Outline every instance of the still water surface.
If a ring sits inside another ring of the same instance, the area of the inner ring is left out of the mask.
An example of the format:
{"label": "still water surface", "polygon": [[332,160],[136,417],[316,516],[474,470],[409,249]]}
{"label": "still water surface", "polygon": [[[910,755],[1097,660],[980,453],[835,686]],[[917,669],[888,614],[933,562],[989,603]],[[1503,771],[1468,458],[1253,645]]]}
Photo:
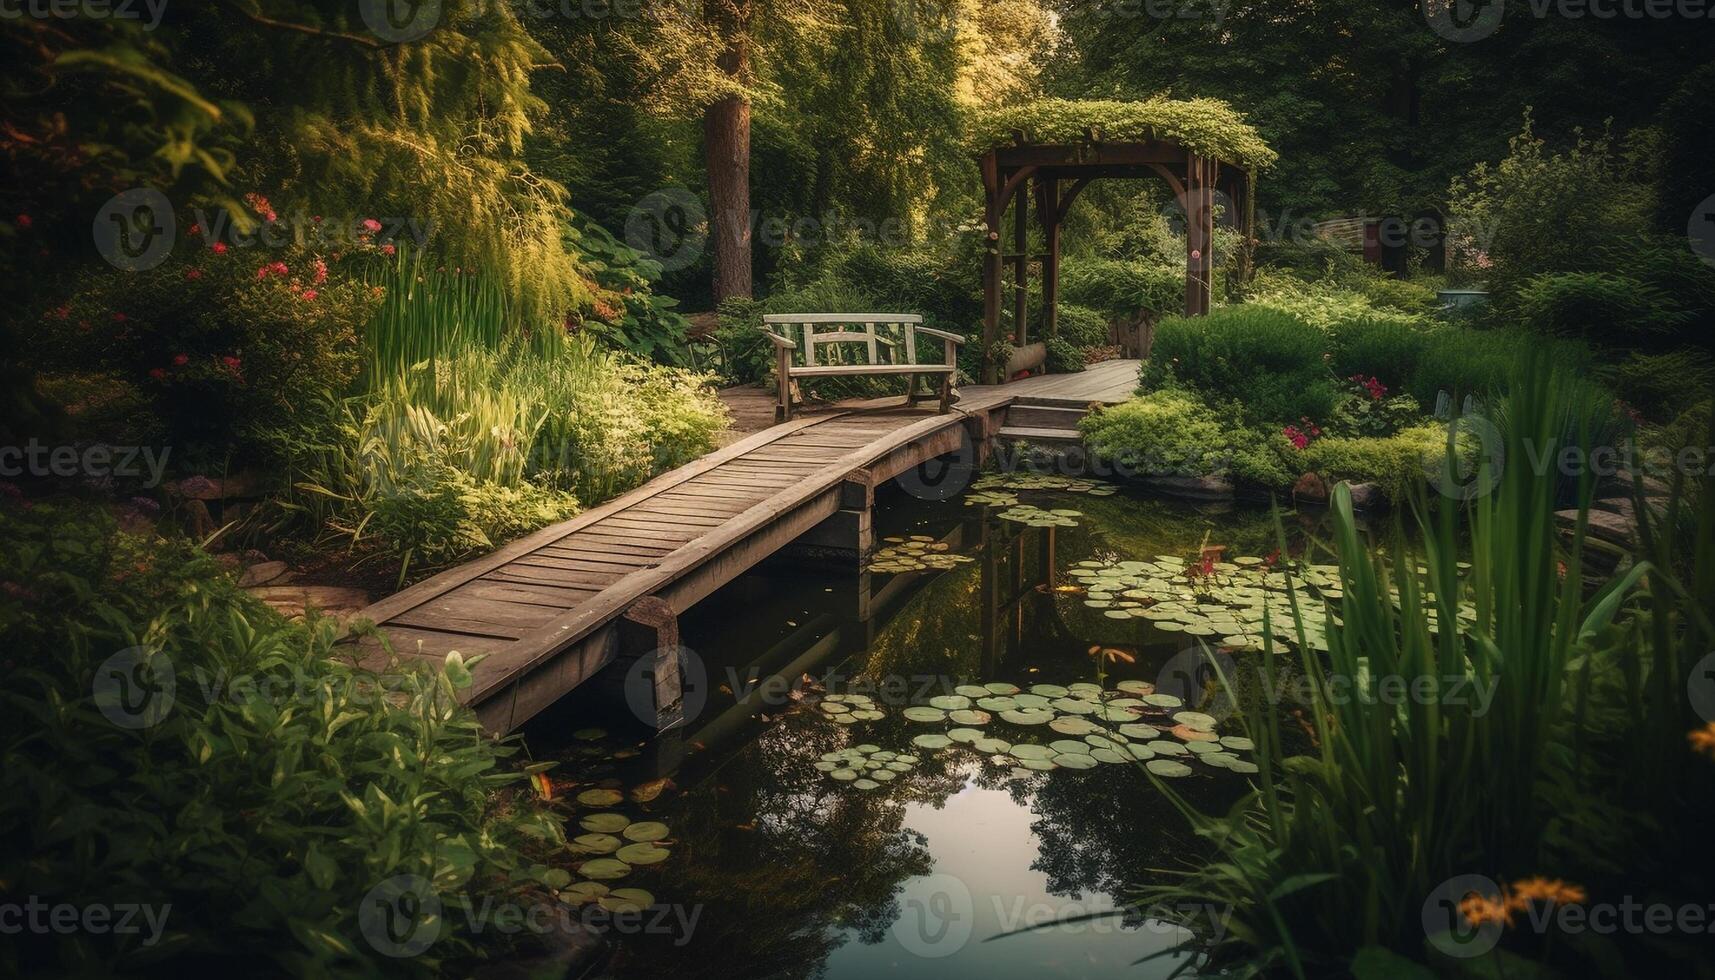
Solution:
{"label": "still water surface", "polygon": [[[1240,719],[1210,705],[1190,679],[1202,658],[1187,635],[1091,605],[1077,565],[1178,556],[1193,564],[1211,547],[1224,559],[1272,554],[1281,540],[1266,508],[1208,508],[1120,492],[1016,491],[1021,503],[1076,512],[1072,526],[1040,527],[998,518],[1005,507],[919,501],[890,487],[877,499],[877,536],[922,542],[941,569],[861,573],[851,562],[772,559],[682,617],[682,640],[692,651],[687,725],[655,740],[624,710],[612,687],[579,690],[525,733],[537,757],[566,759],[567,796],[602,782],[623,790],[665,776],[670,785],[654,801],[591,809],[569,801],[568,837],[581,816],[601,808],[668,824],[670,857],[608,886],[643,888],[672,915],[649,916],[630,934],[615,934],[614,977],[1030,978],[1165,977],[1186,954],[1165,951],[1188,935],[1165,915],[1128,912],[1012,935],[1029,926],[1118,908],[1138,886],[1195,860],[1199,853],[1180,816],[1136,766],[1127,763],[1033,771],[962,744],[925,750],[913,739],[959,726],[906,720],[901,711],[968,684],[1057,685],[1147,681],[1219,716],[1216,735],[1242,735]],[[860,745],[919,760],[873,788],[831,778],[822,756]],[[1248,777],[1178,753],[1192,772],[1170,784],[1203,809],[1226,808],[1246,790]],[[979,730],[1009,743],[1071,739],[1045,725],[1013,725],[994,714]],[[823,697],[856,693],[884,718],[836,724]],[[1285,514],[1288,554],[1305,549],[1319,518]],[[1204,930],[1219,927],[1218,912],[1180,908]],[[1168,712],[1154,712],[1162,742],[1174,742]]]}

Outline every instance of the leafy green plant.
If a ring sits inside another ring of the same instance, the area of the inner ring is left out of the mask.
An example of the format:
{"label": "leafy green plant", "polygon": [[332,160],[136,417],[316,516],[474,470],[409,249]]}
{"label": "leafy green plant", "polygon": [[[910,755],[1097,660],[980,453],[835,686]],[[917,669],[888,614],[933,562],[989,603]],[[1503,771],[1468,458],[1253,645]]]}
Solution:
{"label": "leafy green plant", "polygon": [[1624,347],[1657,342],[1686,323],[1686,314],[1674,308],[1665,294],[1630,277],[1603,272],[1570,272],[1538,275],[1522,284],[1516,300],[1524,325],[1544,334],[1573,337]]}
{"label": "leafy green plant", "polygon": [[1139,101],[1042,99],[1021,104],[1004,105],[975,114],[966,143],[973,153],[1013,143],[1015,132],[1022,131],[1030,141],[1050,143],[1075,143],[1083,141],[1092,128],[1111,141],[1174,140],[1197,151],[1249,167],[1266,170],[1276,160],[1276,154],[1239,113],[1220,100],[1204,98],[1182,100],[1160,97]]}
{"label": "leafy green plant", "polygon": [[[1301,452],[1302,468],[1319,473],[1331,482],[1342,480],[1377,484],[1390,500],[1402,502],[1409,499],[1414,488],[1422,484],[1426,475],[1436,471],[1438,462],[1446,453],[1447,426],[1430,424],[1407,427],[1390,436],[1329,436],[1311,441]],[[1477,446],[1462,443],[1460,466],[1469,467]]]}
{"label": "leafy green plant", "polygon": [[1078,423],[1091,452],[1099,457],[1120,462],[1129,469],[1143,475],[1204,476],[1223,467],[1230,443],[1216,413],[1185,391],[1158,390],[1132,398],[1122,404],[1093,411]]}
{"label": "leafy green plant", "polygon": [[1057,312],[1057,327],[1059,337],[1082,349],[1106,345],[1109,341],[1109,317],[1100,311],[1072,303],[1060,303]]}
{"label": "leafy green plant", "polygon": [[1157,325],[1152,349],[1141,374],[1146,387],[1157,387],[1172,378],[1212,400],[1241,402],[1249,423],[1276,422],[1303,417],[1325,419],[1339,396],[1323,356],[1328,344],[1324,334],[1291,314],[1249,305],[1220,309],[1204,317],[1170,317]]}
{"label": "leafy green plant", "polygon": [[1058,338],[1053,338],[1045,341],[1046,352],[1044,370],[1050,374],[1073,373],[1083,371],[1085,366],[1082,350],[1068,341]]}
{"label": "leafy green plant", "polygon": [[1111,318],[1132,318],[1142,314],[1158,316],[1184,308],[1184,269],[1122,260],[1079,257],[1066,257],[1061,272],[1062,318],[1069,304],[1075,307],[1085,307]]}
{"label": "leafy green plant", "polygon": [[[451,658],[443,671],[390,667],[380,673],[352,665],[331,619],[290,624],[239,590],[212,557],[191,545],[117,535],[99,512],[78,506],[0,507],[0,532],[11,545],[0,558],[0,615],[13,667],[0,712],[0,750],[11,791],[0,800],[0,872],[12,892],[83,906],[135,903],[169,910],[160,937],[82,931],[7,943],[0,958],[6,972],[208,971],[261,956],[282,974],[340,976],[402,971],[428,975],[519,947],[496,930],[474,932],[461,912],[486,900],[547,901],[567,872],[544,865],[564,840],[558,821],[517,796],[523,778],[511,760],[517,746],[485,736],[456,698],[473,662]],[[439,937],[421,958],[395,959],[380,955],[359,929],[359,906],[377,885],[397,875],[419,875],[448,910]],[[160,681],[168,664],[177,682],[138,703],[105,693],[115,681]]]}
{"label": "leafy green plant", "polygon": [[662,275],[662,265],[624,244],[597,223],[585,221],[577,226],[575,246],[584,253],[586,265],[599,289],[592,303],[594,317],[584,320],[584,327],[615,347],[647,360],[682,366],[687,359],[688,320],[676,310],[678,299],[652,291]]}

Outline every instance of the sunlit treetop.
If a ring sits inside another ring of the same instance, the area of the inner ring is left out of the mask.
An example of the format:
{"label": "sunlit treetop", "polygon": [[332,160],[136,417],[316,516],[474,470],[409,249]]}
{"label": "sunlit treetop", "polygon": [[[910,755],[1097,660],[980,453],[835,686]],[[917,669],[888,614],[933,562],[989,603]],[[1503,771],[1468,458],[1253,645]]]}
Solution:
{"label": "sunlit treetop", "polygon": [[1258,170],[1269,168],[1278,157],[1243,116],[1222,100],[1203,98],[1183,100],[1161,97],[1139,101],[1045,99],[978,112],[966,140],[970,150],[977,153],[1014,143],[1016,132],[1023,132],[1026,142],[1050,144],[1082,142],[1092,128],[1101,140],[1116,142],[1155,140],[1171,141],[1225,161]]}

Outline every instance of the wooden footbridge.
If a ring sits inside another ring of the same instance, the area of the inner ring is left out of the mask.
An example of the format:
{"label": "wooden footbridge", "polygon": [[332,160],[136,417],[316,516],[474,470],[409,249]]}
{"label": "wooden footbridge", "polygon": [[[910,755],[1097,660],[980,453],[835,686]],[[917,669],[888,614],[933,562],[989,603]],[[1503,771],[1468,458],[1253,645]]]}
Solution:
{"label": "wooden footbridge", "polygon": [[[509,732],[622,656],[647,656],[663,724],[677,698],[677,614],[800,537],[866,553],[870,546],[870,515],[876,486],[934,458],[963,450],[982,462],[995,438],[1007,432],[1009,412],[1030,424],[1011,427],[1026,435],[1043,433],[1043,413],[1074,419],[1092,404],[1122,402],[1135,387],[1138,361],[1104,361],[1081,374],[1041,376],[1003,385],[966,388],[952,413],[867,404],[833,407],[759,432],[667,473],[622,496],[377,602],[358,614],[375,622],[402,658],[440,661],[451,651],[486,655],[462,695],[489,731]],[[385,658],[372,639],[364,655],[372,663]]]}

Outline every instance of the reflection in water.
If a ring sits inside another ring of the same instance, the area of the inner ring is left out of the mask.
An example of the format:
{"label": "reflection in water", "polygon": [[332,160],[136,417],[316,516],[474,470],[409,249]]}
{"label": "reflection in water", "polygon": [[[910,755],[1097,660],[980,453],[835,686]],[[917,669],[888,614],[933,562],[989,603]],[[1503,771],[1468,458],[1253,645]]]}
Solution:
{"label": "reflection in water", "polygon": [[[1078,561],[1195,554],[1206,541],[1237,555],[1274,551],[1275,524],[1265,511],[1219,513],[1126,495],[1026,494],[1045,506],[1081,510],[1076,527],[1033,527],[993,518],[994,509],[884,497],[877,514],[880,535],[925,535],[977,560],[948,569],[892,574],[771,562],[701,603],[681,620],[684,641],[703,659],[712,687],[708,704],[684,729],[651,740],[636,758],[575,758],[569,769],[581,778],[615,777],[623,786],[670,775],[675,788],[641,810],[673,828],[673,858],[626,881],[697,917],[691,935],[615,935],[617,977],[963,976],[1026,977],[1166,976],[1178,962],[1171,955],[1130,967],[1187,935],[1175,926],[1133,912],[999,939],[1006,932],[1116,906],[1151,870],[1185,868],[1198,853],[1173,807],[1130,765],[1029,773],[960,749],[924,753],[911,771],[871,792],[831,780],[815,766],[821,754],[865,743],[910,753],[912,736],[943,728],[905,722],[899,710],[965,683],[1153,682],[1186,641],[1138,619],[1116,620],[1088,607],[1066,568]],[[593,684],[538,721],[526,735],[538,754],[572,728],[599,723],[632,742],[644,737]],[[834,691],[869,693],[888,713],[878,721],[843,727],[805,703],[805,696]],[[1202,807],[1226,807],[1245,790],[1243,777],[1201,768],[1175,786]],[[1293,526],[1293,548],[1301,546],[1306,527]]]}

